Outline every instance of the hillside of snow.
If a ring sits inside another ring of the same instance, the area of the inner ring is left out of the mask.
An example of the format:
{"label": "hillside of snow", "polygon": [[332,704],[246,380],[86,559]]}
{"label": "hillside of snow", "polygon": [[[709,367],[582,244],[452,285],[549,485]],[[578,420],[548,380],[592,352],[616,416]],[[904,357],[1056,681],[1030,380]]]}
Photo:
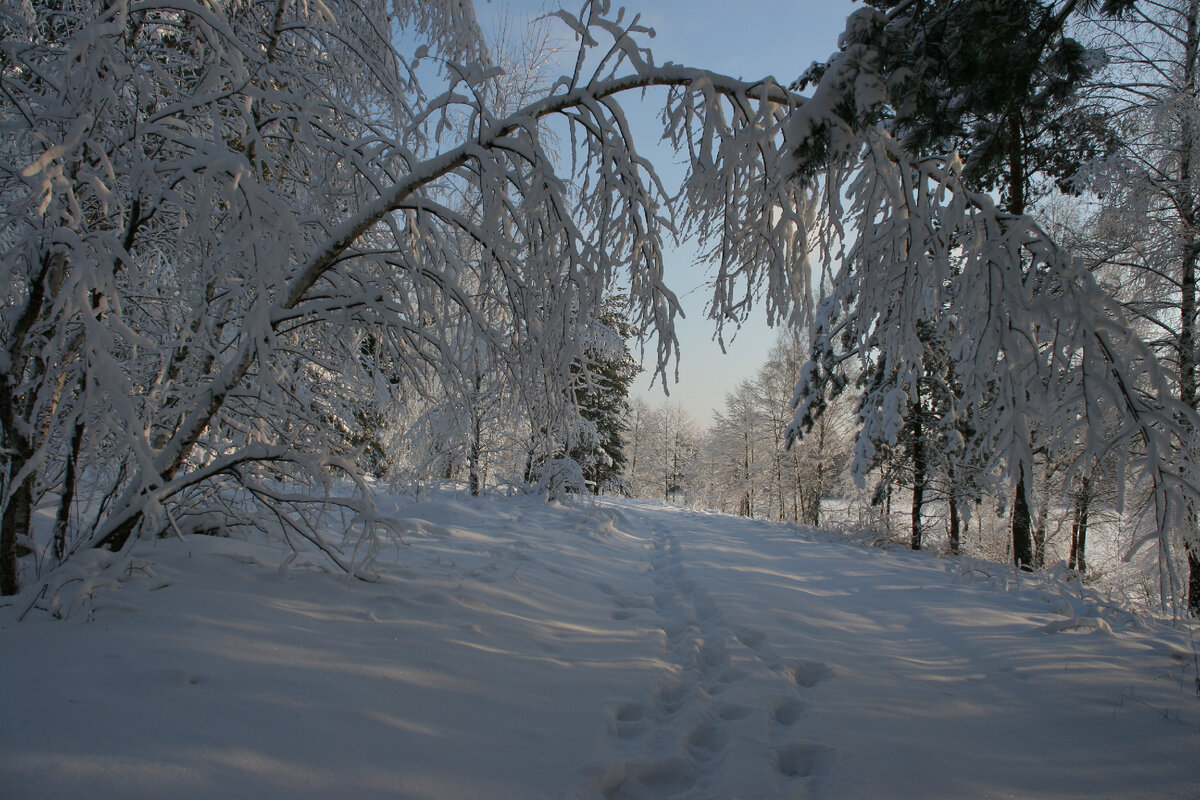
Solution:
{"label": "hillside of snow", "polygon": [[63,590],[97,587],[65,622],[12,604],[0,610],[0,797],[23,798],[778,798],[1200,798],[1200,706],[1193,630],[1115,608],[1077,584],[1018,574],[1004,566],[868,548],[788,527],[631,501],[583,500],[569,507],[528,498],[473,499],[437,494],[422,501],[391,497],[389,510],[404,521],[406,546],[384,555],[381,580],[369,583],[333,574],[315,557],[287,563],[278,545],[202,536],[144,542],[116,576],[100,559]]}

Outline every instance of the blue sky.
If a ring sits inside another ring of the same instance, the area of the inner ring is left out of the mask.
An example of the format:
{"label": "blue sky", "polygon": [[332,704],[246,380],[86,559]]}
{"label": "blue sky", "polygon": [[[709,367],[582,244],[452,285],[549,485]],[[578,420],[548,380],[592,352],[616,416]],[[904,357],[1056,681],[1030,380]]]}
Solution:
{"label": "blue sky", "polygon": [[[650,44],[658,63],[670,61],[748,78],[771,75],[786,84],[815,60],[823,60],[834,50],[847,15],[858,6],[847,0],[633,0],[612,3],[642,14],[642,22],[655,29],[656,35]],[[731,331],[725,331],[726,354],[713,339],[713,328],[703,311],[710,293],[704,286],[704,271],[692,264],[692,249],[686,245],[668,257],[667,281],[682,301],[687,317],[677,327],[682,349],[678,383],[670,386],[670,400],[683,406],[701,426],[709,424],[713,409],[722,408],[725,394],[759,368],[775,335],[761,319],[753,319],[730,341]],[[558,3],[535,0],[498,0],[490,3],[476,2],[482,25],[489,31],[489,18],[504,7],[516,18],[563,6],[574,13],[580,4],[574,0]],[[636,380],[634,393],[655,405],[665,400],[661,385],[650,387],[650,373],[645,373]],[[646,104],[648,117],[658,110]]]}

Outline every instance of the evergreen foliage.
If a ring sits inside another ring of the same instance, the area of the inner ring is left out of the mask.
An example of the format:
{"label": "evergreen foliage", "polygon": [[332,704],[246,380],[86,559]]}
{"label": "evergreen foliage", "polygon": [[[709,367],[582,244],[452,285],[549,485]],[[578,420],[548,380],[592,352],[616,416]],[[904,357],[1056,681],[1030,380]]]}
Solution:
{"label": "evergreen foliage", "polygon": [[[876,84],[857,81],[844,92],[841,106],[854,109],[853,126],[883,125],[914,159],[953,153],[962,159],[961,180],[971,191],[997,191],[1007,212],[1023,215],[1032,200],[1053,188],[1070,189],[1081,166],[1112,151],[1116,143],[1098,110],[1080,103],[1080,87],[1103,63],[1102,56],[1083,47],[1064,31],[1074,4],[1063,7],[1040,0],[930,0],[891,2],[879,0],[870,4],[888,15],[864,16],[861,24],[848,28],[843,53],[859,46]],[[949,358],[936,359],[938,372],[929,372],[933,352],[947,353],[963,322],[956,318],[955,297],[912,321],[912,346],[904,358],[905,369],[870,351],[878,345],[868,343],[866,359],[875,365],[859,403],[864,429],[859,456],[878,467],[902,452],[906,470],[884,472],[884,481],[907,475],[913,490],[912,543],[920,546],[920,510],[932,454],[968,450],[979,452],[995,442],[962,440],[962,434],[980,431],[963,420],[989,402],[984,396],[945,416],[927,410],[932,398],[953,399],[954,366]],[[838,358],[821,330],[813,365],[802,385],[799,435],[821,413],[824,394],[840,392],[845,380],[833,377]],[[1035,557],[1024,464],[1014,469],[1013,552],[1016,563],[1030,565]],[[942,457],[941,474],[953,485],[967,472],[978,475],[980,470]],[[829,152],[800,150],[801,172],[812,171]],[[805,79],[819,81],[829,67],[817,67]],[[954,432],[944,448],[935,445],[937,435]],[[876,89],[881,97],[869,99],[863,85]],[[936,435],[927,447],[922,435],[931,430]],[[887,447],[887,457],[873,455],[879,446]],[[1032,292],[1037,280],[1023,277]],[[886,318],[876,323],[885,330],[890,323]],[[847,330],[851,342],[859,332]],[[900,400],[889,389],[907,395]]]}
{"label": "evergreen foliage", "polygon": [[603,303],[594,321],[588,343],[584,348],[584,357],[573,369],[573,390],[575,403],[582,419],[591,425],[588,435],[574,446],[569,454],[581,465],[587,486],[596,494],[606,491],[624,492],[622,481],[628,462],[626,451],[627,418],[630,411],[629,388],[642,368],[630,351],[628,343],[634,332],[626,314],[628,298],[620,294],[610,294]]}

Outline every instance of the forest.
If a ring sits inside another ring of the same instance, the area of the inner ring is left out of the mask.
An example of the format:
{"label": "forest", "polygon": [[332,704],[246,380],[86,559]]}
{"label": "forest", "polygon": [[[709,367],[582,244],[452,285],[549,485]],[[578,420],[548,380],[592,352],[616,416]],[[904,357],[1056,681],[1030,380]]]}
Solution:
{"label": "forest", "polygon": [[[1197,317],[1200,0],[869,0],[854,11],[828,59],[797,53],[795,80],[747,79],[654,59],[650,30],[633,11],[592,0],[491,36],[462,0],[29,0],[0,8],[0,241],[5,297],[0,325],[0,592],[45,604],[59,568],[96,551],[127,553],[140,539],[205,534],[273,536],[295,551],[317,550],[336,572],[371,579],[378,555],[404,536],[376,496],[452,483],[468,494],[624,494],[809,526],[840,525],[919,549],[935,546],[1039,570],[1058,562],[1085,576],[1096,567],[1087,536],[1120,536],[1118,557],[1147,559],[1155,571],[1146,602],[1200,614]],[[698,243],[715,331],[763,314],[781,333],[754,380],[729,388],[724,409],[703,429],[671,403],[656,409],[627,395],[642,369],[670,385],[680,301],[664,276],[664,255],[684,240]],[[629,122],[631,107],[654,103],[660,128],[647,136]],[[661,139],[682,169],[678,184],[649,154]]]}

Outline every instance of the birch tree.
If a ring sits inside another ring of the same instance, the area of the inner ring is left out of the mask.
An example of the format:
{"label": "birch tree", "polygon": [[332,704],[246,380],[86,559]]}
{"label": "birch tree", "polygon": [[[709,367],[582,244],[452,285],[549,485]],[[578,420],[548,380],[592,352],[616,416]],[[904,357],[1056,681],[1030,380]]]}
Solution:
{"label": "birch tree", "polygon": [[[37,548],[31,508],[45,489],[66,498],[81,473],[94,485],[94,501],[77,500],[71,546],[122,550],[141,534],[170,529],[202,502],[225,523],[268,528],[298,545],[306,540],[347,571],[363,575],[388,532],[364,482],[351,497],[323,489],[335,475],[360,476],[343,436],[326,430],[360,331],[377,326],[397,376],[418,387],[426,370],[457,371],[443,309],[458,307],[516,381],[566,379],[582,351],[565,316],[596,307],[611,283],[626,283],[634,326],[658,333],[657,367],[664,372],[677,347],[672,325],[679,306],[662,279],[663,244],[679,229],[705,237],[729,288],[746,268],[772,285],[780,313],[792,303],[802,195],[783,170],[782,125],[801,98],[770,81],[744,81],[653,61],[641,23],[601,1],[555,15],[579,44],[571,69],[538,98],[498,114],[487,99],[498,78],[469,3],[386,0],[311,5],[268,1],[213,6],[182,0],[71,0],[4,6],[0,47],[4,135],[0,218],[5,284],[0,422],[3,439],[3,592],[18,591],[20,547]],[[691,164],[685,195],[669,194],[637,147],[620,102],[657,86],[663,93],[664,131]],[[511,328],[495,326],[460,283],[466,267],[451,240],[462,233],[479,242],[493,261]],[[483,218],[470,220],[448,203],[462,184],[481,186]],[[538,413],[551,422],[570,418],[567,395],[548,394]],[[342,507],[350,530],[333,540],[322,532],[321,513]],[[546,137],[552,125],[565,151],[555,153]],[[214,496],[238,499],[211,507]]]}
{"label": "birch tree", "polygon": [[[663,280],[663,250],[676,234],[696,237],[715,277],[711,311],[717,320],[740,320],[761,304],[771,322],[815,326],[851,359],[878,347],[903,383],[915,375],[921,349],[915,326],[936,308],[953,308],[958,323],[945,338],[968,409],[992,402],[987,421],[995,467],[1016,478],[1031,465],[1030,420],[1056,419],[1047,436],[1079,436],[1085,445],[1076,468],[1111,448],[1145,454],[1139,466],[1155,497],[1160,541],[1178,531],[1195,492],[1186,456],[1196,414],[1171,396],[1152,352],[1133,337],[1121,308],[1028,217],[1004,211],[972,187],[954,154],[915,154],[895,138],[885,118],[908,89],[880,72],[879,34],[902,18],[865,7],[849,18],[840,53],[795,89],[654,61],[641,20],[598,0],[553,15],[579,46],[564,75],[519,109],[495,111],[488,98],[499,77],[468,2],[397,0],[296,4],[276,0],[218,5],[179,0],[65,0],[2,7],[0,114],[6,132],[0,168],[0,232],[7,299],[0,325],[0,434],[3,438],[1,589],[20,588],[19,547],[40,548],[30,512],[44,490],[65,499],[85,475],[90,500],[75,497],[70,547],[127,548],[139,536],[180,527],[185,518],[272,530],[296,546],[314,546],[345,571],[364,576],[389,535],[344,434],[327,425],[371,380],[357,347],[367,329],[385,344],[389,370],[415,388],[430,369],[449,380],[461,368],[445,309],[457,307],[520,387],[546,382],[529,405],[531,453],[570,451],[570,368],[584,357],[579,327],[614,284],[624,285],[634,329],[657,334],[654,367],[664,378],[678,347],[672,328],[679,304]],[[663,133],[685,166],[682,189],[667,188],[640,149],[622,103],[661,100]],[[479,243],[495,268],[498,308],[483,314],[462,283],[470,271],[453,239],[463,234]],[[452,202],[465,184],[481,188],[479,222],[460,213]],[[894,330],[871,345],[874,323],[893,307]],[[818,298],[809,250],[822,254],[816,270],[834,293]],[[324,522],[331,508],[343,512],[336,537]],[[350,496],[333,488],[342,477],[358,486]],[[1100,415],[1118,420],[1112,428],[1088,427]]]}
{"label": "birch tree", "polygon": [[[1088,186],[1103,196],[1103,207],[1088,230],[1094,266],[1122,285],[1120,294],[1144,338],[1174,371],[1174,394],[1185,407],[1196,410],[1200,401],[1197,385],[1198,261],[1200,257],[1200,208],[1197,204],[1200,129],[1200,4],[1194,0],[1170,0],[1135,5],[1122,20],[1092,19],[1090,27],[1097,45],[1105,48],[1111,65],[1093,95],[1108,108],[1122,146],[1115,156],[1097,164],[1090,170]],[[1193,508],[1181,543],[1188,563],[1187,603],[1193,614],[1200,613],[1200,553],[1195,536],[1196,512]],[[1087,505],[1097,489],[1093,482],[1081,482],[1076,491],[1077,503],[1075,528],[1086,534]],[[1197,447],[1194,431],[1188,446]]]}

